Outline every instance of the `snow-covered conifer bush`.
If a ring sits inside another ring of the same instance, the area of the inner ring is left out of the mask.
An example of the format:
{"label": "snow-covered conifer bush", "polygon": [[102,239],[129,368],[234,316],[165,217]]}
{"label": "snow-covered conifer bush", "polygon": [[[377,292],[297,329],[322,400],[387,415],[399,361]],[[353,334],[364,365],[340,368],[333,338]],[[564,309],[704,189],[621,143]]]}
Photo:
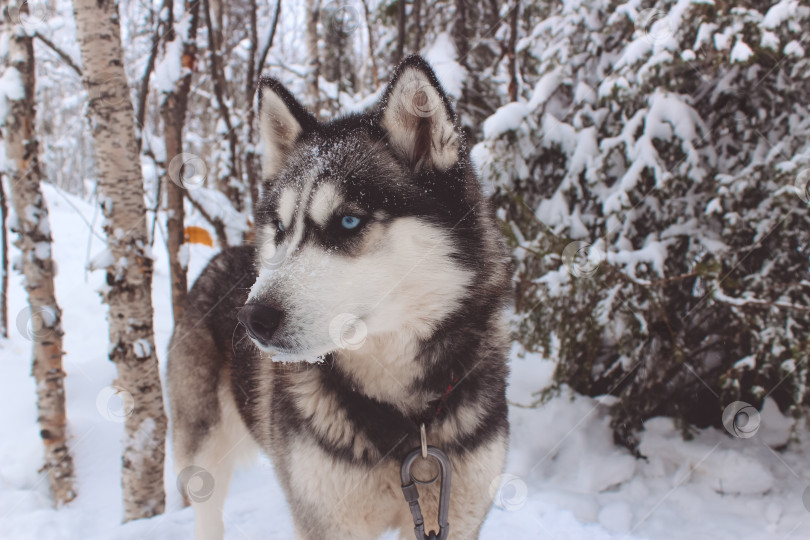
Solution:
{"label": "snow-covered conifer bush", "polygon": [[518,262],[516,303],[522,344],[559,359],[555,381],[589,395],[614,394],[613,427],[618,440],[632,447],[643,420],[655,415],[671,415],[687,426],[720,425],[724,406],[737,399],[758,405],[768,396],[796,414],[810,401],[807,385],[810,354],[810,193],[810,6],[797,0],[720,2],[690,0],[622,3],[608,0],[571,0],[549,4],[541,22],[517,46],[525,65],[522,98],[502,107],[483,124],[484,141],[473,150],[486,184],[492,189]]}

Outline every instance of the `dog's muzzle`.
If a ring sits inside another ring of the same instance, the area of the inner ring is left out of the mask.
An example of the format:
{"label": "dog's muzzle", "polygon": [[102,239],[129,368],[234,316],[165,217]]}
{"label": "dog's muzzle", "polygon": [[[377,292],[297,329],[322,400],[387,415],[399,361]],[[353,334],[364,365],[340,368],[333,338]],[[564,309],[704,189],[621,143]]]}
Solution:
{"label": "dog's muzzle", "polygon": [[250,337],[264,346],[269,346],[272,337],[279,326],[281,321],[282,315],[281,311],[272,307],[261,304],[247,304],[239,310],[238,315],[239,322],[244,325]]}

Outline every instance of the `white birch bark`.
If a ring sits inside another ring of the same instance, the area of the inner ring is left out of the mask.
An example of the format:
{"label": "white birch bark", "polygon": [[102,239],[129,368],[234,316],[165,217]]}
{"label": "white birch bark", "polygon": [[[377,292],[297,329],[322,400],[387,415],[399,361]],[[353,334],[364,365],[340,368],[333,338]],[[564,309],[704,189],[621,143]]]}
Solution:
{"label": "white birch bark", "polygon": [[51,255],[52,244],[47,206],[41,191],[42,173],[38,157],[38,143],[35,131],[35,63],[33,43],[21,21],[28,13],[28,5],[17,0],[0,0],[3,13],[1,34],[8,34],[8,48],[5,60],[4,95],[0,99],[6,99],[6,116],[0,120],[6,155],[6,172],[9,181],[11,205],[17,218],[14,228],[17,233],[16,245],[22,253],[20,270],[24,276],[30,308],[16,316],[17,329],[33,343],[32,373],[36,381],[38,414],[41,436],[44,446],[44,466],[57,507],[75,498],[73,461],[67,447],[67,441],[62,341],[61,311],[55,297],[54,286],[54,265]]}
{"label": "white birch bark", "polygon": [[166,419],[154,345],[151,291],[153,264],[148,248],[143,182],[135,132],[134,111],[124,68],[117,2],[113,0],[74,0],[73,4],[83,68],[83,81],[89,97],[89,111],[107,239],[112,261],[107,268],[107,288],[102,295],[109,306],[109,356],[119,369],[116,384],[130,394],[133,407],[126,416],[122,468],[124,521],[148,517],[163,512],[165,503],[163,480],[165,447]]}

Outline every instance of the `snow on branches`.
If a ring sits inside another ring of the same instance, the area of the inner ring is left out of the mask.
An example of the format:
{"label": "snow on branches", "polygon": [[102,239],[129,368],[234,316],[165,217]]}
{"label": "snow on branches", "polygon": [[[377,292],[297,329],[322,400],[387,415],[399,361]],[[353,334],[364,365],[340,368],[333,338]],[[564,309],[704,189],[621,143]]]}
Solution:
{"label": "snow on branches", "polygon": [[581,0],[556,5],[518,45],[533,73],[534,91],[501,108],[484,123],[484,140],[473,149],[485,183],[502,207],[517,259],[519,333],[524,345],[559,357],[556,381],[591,395],[612,394],[621,397],[613,408],[613,426],[618,439],[632,447],[635,433],[645,419],[662,413],[688,424],[720,426],[723,405],[738,398],[759,404],[769,395],[785,410],[810,403],[806,387],[810,354],[810,283],[810,213],[807,200],[810,181],[810,61],[803,55],[810,45],[810,36],[802,30],[810,21],[810,8],[795,1],[751,2],[744,8],[690,0],[616,3],[604,0]]}

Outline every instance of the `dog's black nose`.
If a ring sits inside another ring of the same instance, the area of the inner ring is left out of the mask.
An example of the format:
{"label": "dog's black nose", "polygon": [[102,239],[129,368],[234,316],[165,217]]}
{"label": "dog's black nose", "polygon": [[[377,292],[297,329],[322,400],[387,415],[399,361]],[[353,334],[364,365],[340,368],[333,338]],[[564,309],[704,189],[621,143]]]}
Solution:
{"label": "dog's black nose", "polygon": [[238,319],[245,327],[249,336],[264,345],[267,345],[278,327],[281,320],[282,314],[280,310],[260,304],[247,304],[238,311]]}

